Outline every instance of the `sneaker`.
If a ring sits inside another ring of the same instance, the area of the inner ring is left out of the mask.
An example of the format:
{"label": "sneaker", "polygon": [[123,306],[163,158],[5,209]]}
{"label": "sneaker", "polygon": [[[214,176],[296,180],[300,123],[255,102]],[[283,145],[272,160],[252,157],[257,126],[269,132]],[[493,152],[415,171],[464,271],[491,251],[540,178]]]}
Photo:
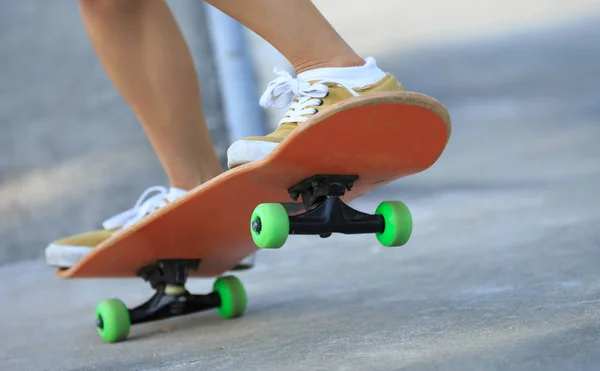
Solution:
{"label": "sneaker", "polygon": [[234,142],[227,150],[228,164],[229,169],[248,163],[259,160],[267,155],[286,137],[298,126],[323,109],[352,97],[376,92],[391,91],[404,91],[403,87],[394,76],[379,69],[374,59],[369,57],[365,59],[365,65],[356,67],[319,68],[301,73],[295,78],[285,71],[274,70],[280,76],[269,83],[267,88],[260,100],[261,107],[270,108],[290,108],[278,124],[277,129],[268,135],[243,138]]}
{"label": "sneaker", "polygon": [[135,205],[130,209],[124,211],[108,219],[103,222],[103,229],[73,235],[56,241],[49,244],[45,251],[46,263],[51,266],[62,268],[67,268],[74,265],[98,245],[116,233],[121,232],[147,215],[162,207],[187,193],[187,191],[176,188],[172,188],[168,189],[160,186],[154,186],[147,189],[139,198]]}
{"label": "sneaker", "polygon": [[[56,241],[49,244],[45,251],[46,261],[47,265],[59,268],[69,268],[76,264],[95,247],[113,235],[124,230],[146,216],[187,193],[187,191],[176,188],[172,188],[168,189],[160,186],[155,186],[147,189],[139,198],[133,208],[124,211],[110,218],[103,222],[103,229],[73,235]],[[251,254],[240,262],[239,265],[231,269],[238,271],[252,269],[255,263],[255,254]]]}

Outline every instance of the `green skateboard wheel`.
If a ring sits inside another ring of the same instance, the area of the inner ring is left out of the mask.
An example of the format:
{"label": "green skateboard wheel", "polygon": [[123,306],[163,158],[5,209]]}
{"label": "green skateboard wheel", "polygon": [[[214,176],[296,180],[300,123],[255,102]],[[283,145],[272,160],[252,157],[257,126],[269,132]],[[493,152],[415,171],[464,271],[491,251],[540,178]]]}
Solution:
{"label": "green skateboard wheel", "polygon": [[383,233],[375,233],[378,240],[383,246],[392,247],[402,246],[407,243],[412,233],[412,217],[409,209],[403,202],[397,201],[387,201],[380,203],[374,214],[383,216],[385,225]]}
{"label": "green skateboard wheel", "polygon": [[220,316],[227,319],[241,316],[245,312],[247,304],[247,295],[244,286],[238,278],[234,276],[225,276],[217,279],[213,285],[213,291],[219,294],[221,301],[221,305],[216,309]]}
{"label": "green skateboard wheel", "polygon": [[288,214],[283,205],[278,203],[265,203],[257,206],[252,214],[250,226],[252,238],[255,244],[261,248],[281,248],[285,243],[289,234],[290,223]]}
{"label": "green skateboard wheel", "polygon": [[109,343],[112,343],[124,340],[128,337],[131,325],[129,313],[128,309],[122,301],[118,299],[108,299],[99,303],[96,309],[96,326],[98,333],[102,339]]}

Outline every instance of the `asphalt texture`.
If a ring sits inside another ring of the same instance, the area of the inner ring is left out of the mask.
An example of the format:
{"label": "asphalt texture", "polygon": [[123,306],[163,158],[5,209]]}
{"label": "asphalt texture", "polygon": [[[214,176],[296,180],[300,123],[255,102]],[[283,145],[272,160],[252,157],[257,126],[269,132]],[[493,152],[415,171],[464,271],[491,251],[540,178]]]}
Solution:
{"label": "asphalt texture", "polygon": [[[397,250],[380,248],[374,236],[292,237],[281,251],[260,252],[255,269],[235,274],[244,281],[250,299],[245,317],[224,321],[213,311],[136,326],[126,342],[106,345],[94,330],[94,306],[104,298],[119,297],[131,306],[144,302],[153,292],[142,280],[59,280],[38,258],[49,239],[87,227],[133,203],[137,194],[152,182],[162,182],[163,176],[138,124],[103,75],[81,30],[75,9],[61,2],[44,6],[39,0],[33,10],[16,2],[3,3],[0,13],[0,66],[3,74],[0,89],[0,235],[4,266],[0,266],[0,332],[0,370],[318,370],[598,370],[600,366],[600,259],[598,253],[600,246],[600,105],[598,99],[600,49],[598,17],[452,44],[392,52],[378,56],[379,65],[397,75],[408,88],[434,96],[447,106],[453,117],[453,134],[443,158],[427,172],[395,183],[354,202],[353,206],[369,213],[383,199],[405,200],[413,212],[415,227],[410,244]],[[62,11],[66,21],[52,24],[52,32],[25,35],[11,31],[20,22],[49,22],[39,11]],[[191,280],[187,288],[194,292],[210,291],[211,280]]]}

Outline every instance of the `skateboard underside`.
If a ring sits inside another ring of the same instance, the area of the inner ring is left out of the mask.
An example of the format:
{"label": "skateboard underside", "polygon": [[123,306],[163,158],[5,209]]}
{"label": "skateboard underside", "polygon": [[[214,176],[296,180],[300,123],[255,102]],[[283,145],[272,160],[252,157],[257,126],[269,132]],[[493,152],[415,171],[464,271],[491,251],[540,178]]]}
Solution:
{"label": "skateboard underside", "polygon": [[109,343],[127,339],[131,325],[214,308],[225,318],[241,316],[246,308],[246,292],[240,281],[234,276],[218,277],[211,292],[203,295],[192,295],[184,288],[187,277],[215,277],[235,268],[238,263],[259,248],[280,248],[291,234],[312,234],[327,238],[333,233],[373,233],[384,246],[399,246],[405,244],[412,230],[412,220],[406,206],[399,201],[382,202],[374,213],[364,213],[349,207],[348,202],[400,178],[426,170],[435,163],[444,150],[450,136],[450,119],[444,107],[432,98],[415,93],[397,92],[353,98],[323,111],[297,129],[270,154],[262,160],[233,169],[200,186],[184,197],[145,218],[127,231],[104,242],[73,268],[58,271],[57,275],[64,278],[95,277],[140,277],[149,282],[156,292],[148,301],[130,310],[117,298],[101,302],[96,309],[96,328],[101,337]]}

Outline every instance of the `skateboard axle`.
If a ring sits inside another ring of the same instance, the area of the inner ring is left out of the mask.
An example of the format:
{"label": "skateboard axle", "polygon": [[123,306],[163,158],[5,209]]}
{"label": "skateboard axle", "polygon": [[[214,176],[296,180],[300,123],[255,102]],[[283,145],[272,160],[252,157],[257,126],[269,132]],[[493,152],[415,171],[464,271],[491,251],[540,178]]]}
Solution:
{"label": "skateboard axle", "polygon": [[162,260],[141,269],[138,273],[143,279],[149,282],[156,292],[148,301],[132,309],[128,309],[130,318],[132,324],[142,323],[201,311],[218,307],[221,303],[219,295],[213,292],[205,295],[192,295],[184,287],[190,269],[196,269],[200,265],[200,260],[174,260]]}
{"label": "skateboard axle", "polygon": [[296,202],[302,196],[302,208],[298,202],[292,203],[266,203],[258,205],[254,210],[251,216],[251,235],[255,244],[260,248],[278,249],[284,245],[289,235],[318,235],[322,238],[330,237],[333,233],[352,234],[374,234],[381,244],[388,247],[405,245],[412,232],[412,217],[406,205],[399,201],[384,201],[380,203],[373,214],[369,214],[356,210],[345,203],[342,199],[346,191],[350,191],[358,177],[357,175],[333,175],[321,174],[309,177],[288,189],[289,196]]}
{"label": "skateboard axle", "polygon": [[324,238],[329,237],[332,233],[359,234],[383,232],[384,222],[382,216],[366,214],[354,209],[346,204],[340,199],[347,190],[351,190],[358,177],[357,175],[337,175],[319,174],[305,179],[288,190],[289,196],[296,200],[301,196],[306,212],[295,216],[290,216],[290,234],[317,234]]}
{"label": "skateboard axle", "polygon": [[176,295],[166,295],[163,290],[158,290],[156,294],[149,300],[145,303],[135,308],[129,310],[131,324],[136,324],[189,314],[218,307],[221,303],[220,298],[216,293],[211,293],[203,295],[193,295],[186,291],[184,294]]}
{"label": "skateboard axle", "polygon": [[245,312],[247,302],[246,293],[241,281],[233,276],[224,276],[217,278],[213,285],[212,292],[202,295],[192,295],[185,289],[184,284],[187,279],[189,269],[197,268],[200,260],[173,260],[160,260],[155,263],[141,269],[138,274],[151,283],[156,292],[148,301],[132,309],[128,309],[123,302],[117,299],[109,299],[100,303],[96,310],[96,329],[100,336],[106,341],[111,343],[125,340],[129,333],[131,325],[179,316],[214,308],[222,318],[233,318],[241,316]]}
{"label": "skateboard axle", "polygon": [[294,216],[290,216],[290,234],[318,234],[324,237],[329,237],[332,233],[355,234],[378,233],[382,232],[384,228],[384,221],[382,215],[372,215],[364,213],[354,209],[346,204],[338,196],[328,196],[324,202],[312,209],[302,214]]}

